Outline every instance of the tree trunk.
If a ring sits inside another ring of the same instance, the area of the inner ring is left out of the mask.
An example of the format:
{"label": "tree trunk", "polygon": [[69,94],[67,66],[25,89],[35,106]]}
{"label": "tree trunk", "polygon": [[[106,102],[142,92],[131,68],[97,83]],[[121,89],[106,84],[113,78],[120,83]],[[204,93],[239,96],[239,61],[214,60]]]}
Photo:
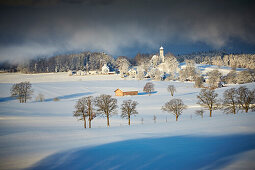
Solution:
{"label": "tree trunk", "polygon": [[178,116],[176,114],[176,121],[178,121]]}
{"label": "tree trunk", "polygon": [[86,121],[84,113],[83,114],[84,126],[85,129],[86,127]]}
{"label": "tree trunk", "polygon": [[89,128],[91,128],[91,121],[92,117],[91,119],[91,113],[89,113]]}
{"label": "tree trunk", "polygon": [[210,117],[212,117],[212,109],[210,109]]}
{"label": "tree trunk", "polygon": [[107,113],[107,126],[110,127],[109,119],[109,115]]}
{"label": "tree trunk", "polygon": [[128,124],[130,127],[130,114],[128,117]]}
{"label": "tree trunk", "polygon": [[249,109],[249,107],[245,107],[245,112],[247,113]]}

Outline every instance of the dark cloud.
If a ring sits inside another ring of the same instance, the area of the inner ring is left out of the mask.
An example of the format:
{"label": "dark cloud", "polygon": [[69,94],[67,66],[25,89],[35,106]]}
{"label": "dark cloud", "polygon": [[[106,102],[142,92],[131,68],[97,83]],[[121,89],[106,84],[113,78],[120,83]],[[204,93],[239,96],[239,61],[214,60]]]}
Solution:
{"label": "dark cloud", "polygon": [[250,47],[255,47],[255,28],[254,1],[231,1],[223,0],[209,1],[205,0],[195,1],[190,1],[186,0],[178,1],[155,0],[127,1],[85,0],[57,0],[53,1],[31,0],[14,1],[0,1],[1,6],[0,17],[0,56],[2,61],[6,59],[21,60],[25,57],[27,58],[42,55],[51,55],[68,51],[80,50],[103,51],[113,55],[131,55],[136,53],[143,48],[155,50],[163,43],[169,50],[178,43],[180,51],[187,47],[191,48],[196,44],[202,44],[210,48],[232,48],[233,40],[241,43],[240,48],[246,44]]}
{"label": "dark cloud", "polygon": [[76,4],[93,5],[107,5],[111,4],[114,0],[11,0],[7,1],[5,0],[0,0],[0,4],[1,6],[12,7],[38,7],[53,6],[67,4]]}

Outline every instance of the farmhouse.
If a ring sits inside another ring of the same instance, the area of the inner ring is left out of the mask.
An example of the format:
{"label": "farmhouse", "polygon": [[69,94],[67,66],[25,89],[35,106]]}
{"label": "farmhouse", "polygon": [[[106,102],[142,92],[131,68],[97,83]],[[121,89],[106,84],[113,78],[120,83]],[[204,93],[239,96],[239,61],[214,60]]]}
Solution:
{"label": "farmhouse", "polygon": [[138,91],[129,91],[123,92],[122,90],[118,89],[117,89],[113,92],[115,92],[115,96],[119,96],[132,95],[138,95]]}

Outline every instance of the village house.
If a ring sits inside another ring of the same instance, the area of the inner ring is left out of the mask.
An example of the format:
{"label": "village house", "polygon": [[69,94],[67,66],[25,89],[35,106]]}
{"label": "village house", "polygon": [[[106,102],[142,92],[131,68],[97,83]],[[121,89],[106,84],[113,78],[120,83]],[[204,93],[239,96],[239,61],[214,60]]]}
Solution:
{"label": "village house", "polygon": [[125,92],[119,89],[117,89],[113,92],[115,92],[115,96],[119,96],[132,95],[138,95],[138,91],[127,91]]}
{"label": "village house", "polygon": [[137,69],[135,68],[131,68],[128,72],[129,76],[133,78],[135,78],[137,74]]}
{"label": "village house", "polygon": [[108,74],[110,72],[110,68],[106,65],[108,64],[104,64],[102,68],[102,74]]}

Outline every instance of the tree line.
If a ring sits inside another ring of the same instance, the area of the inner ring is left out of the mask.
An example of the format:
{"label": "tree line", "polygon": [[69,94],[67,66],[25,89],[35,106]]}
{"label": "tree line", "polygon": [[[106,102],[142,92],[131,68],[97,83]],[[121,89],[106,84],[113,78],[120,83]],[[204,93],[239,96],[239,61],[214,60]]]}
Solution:
{"label": "tree line", "polygon": [[[117,110],[118,106],[117,103],[117,99],[111,97],[111,95],[109,95],[103,94],[99,96],[94,98],[93,96],[84,97],[78,100],[75,106],[75,110],[73,114],[73,116],[77,117],[80,120],[84,121],[84,128],[86,128],[86,121],[90,122],[89,123],[89,128],[91,128],[91,122],[95,117],[100,115],[106,117],[107,119],[107,127],[110,127],[110,117],[113,115],[117,114]],[[134,115],[138,114],[136,107],[138,104],[138,102],[131,100],[124,100],[121,106],[122,113],[121,116],[123,118],[127,118],[128,120],[128,125],[132,124],[131,123],[131,116]]]}
{"label": "tree line", "polygon": [[[0,63],[0,70],[3,70],[12,72],[19,71],[25,73],[34,73],[57,72],[65,72],[69,70],[81,70],[85,71],[96,70],[100,70],[102,66],[106,63],[111,69],[118,69],[122,70],[122,66],[125,72],[125,67],[134,66],[140,66],[145,65],[145,69],[154,54],[147,54],[139,53],[134,57],[120,56],[115,59],[110,55],[106,54],[103,52],[94,52],[84,51],[86,52],[74,53],[70,54],[58,55],[50,57],[38,57],[33,59],[27,60],[22,63],[17,64],[7,63],[9,62]],[[238,68],[238,67],[251,69],[255,69],[255,54],[229,54],[225,52],[221,51],[210,51],[208,52],[202,52],[183,55],[179,55],[175,56],[170,53],[166,55],[174,56],[178,62],[183,62],[186,60],[194,60],[198,64],[205,64],[223,66],[228,66],[234,68]],[[120,64],[122,60],[126,63],[124,65]]]}
{"label": "tree line", "polygon": [[198,64],[205,64],[221,66],[228,66],[234,68],[240,68],[255,69],[255,54],[246,54],[242,53],[236,54],[227,53],[226,51],[209,51],[205,52],[200,52],[188,54],[179,55],[176,57],[179,62],[183,62],[186,60],[193,60]]}
{"label": "tree line", "polygon": [[[212,117],[212,111],[217,109],[221,109],[226,113],[231,113],[236,114],[239,110],[243,110],[247,113],[250,109],[255,110],[255,89],[251,90],[249,89],[245,86],[241,86],[238,88],[231,88],[224,91],[222,100],[217,98],[218,94],[212,89],[201,89],[201,90],[198,96],[197,94],[197,100],[198,98],[197,104],[209,110],[210,117]],[[176,116],[176,121],[177,121],[183,110],[187,108],[187,107],[183,102],[181,99],[173,99],[168,102],[162,107],[162,110],[165,111],[172,113]],[[177,92],[174,86],[169,84],[168,89],[168,90],[171,94],[171,96],[173,96],[173,92]],[[203,116],[204,111],[202,109],[196,111],[196,114]]]}

